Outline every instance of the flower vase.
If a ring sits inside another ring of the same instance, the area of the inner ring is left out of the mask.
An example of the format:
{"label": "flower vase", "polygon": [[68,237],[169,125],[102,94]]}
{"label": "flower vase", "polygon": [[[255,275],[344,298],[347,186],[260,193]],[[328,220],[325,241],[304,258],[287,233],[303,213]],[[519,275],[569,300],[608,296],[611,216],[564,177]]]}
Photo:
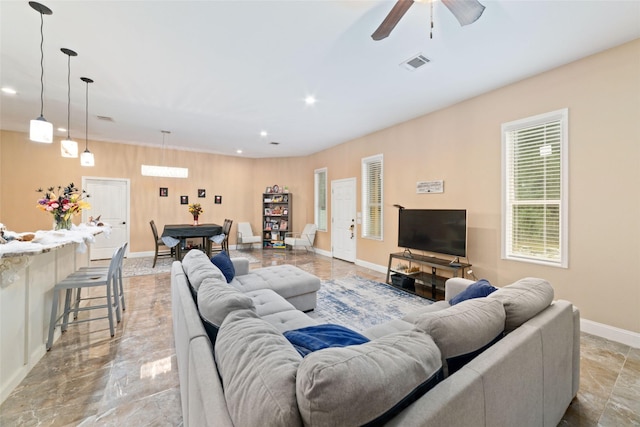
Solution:
{"label": "flower vase", "polygon": [[198,217],[199,219],[198,215],[193,215],[193,226],[197,226],[198,224]]}
{"label": "flower vase", "polygon": [[71,230],[72,222],[70,217],[68,218],[54,218],[54,222],[53,224],[54,230]]}

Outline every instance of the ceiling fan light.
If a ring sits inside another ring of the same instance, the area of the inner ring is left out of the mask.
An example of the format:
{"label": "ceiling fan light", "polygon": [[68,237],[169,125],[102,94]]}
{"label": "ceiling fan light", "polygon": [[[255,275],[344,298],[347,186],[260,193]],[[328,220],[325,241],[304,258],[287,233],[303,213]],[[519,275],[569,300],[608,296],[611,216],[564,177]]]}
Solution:
{"label": "ceiling fan light", "polygon": [[52,123],[48,122],[42,115],[36,119],[30,120],[30,140],[35,142],[46,143],[53,143],[53,127]]}
{"label": "ceiling fan light", "polygon": [[78,143],[70,139],[61,140],[60,148],[61,146],[61,156],[67,158],[78,158]]}
{"label": "ceiling fan light", "polygon": [[81,166],[90,167],[91,167],[95,166],[94,155],[87,148],[81,155],[81,160],[80,158]]}

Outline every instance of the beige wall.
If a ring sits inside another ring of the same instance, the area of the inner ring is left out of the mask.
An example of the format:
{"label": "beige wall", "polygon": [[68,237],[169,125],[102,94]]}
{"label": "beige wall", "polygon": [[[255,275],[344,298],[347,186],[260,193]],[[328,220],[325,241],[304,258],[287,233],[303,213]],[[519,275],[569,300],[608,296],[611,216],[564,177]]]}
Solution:
{"label": "beige wall", "polygon": [[[384,241],[358,240],[357,259],[386,266],[389,252],[396,251],[398,211],[392,205],[397,203],[409,208],[464,208],[468,210],[468,255],[476,276],[486,278],[501,286],[524,276],[544,277],[551,281],[556,291],[556,297],[573,301],[581,310],[584,318],[640,333],[640,281],[634,267],[640,265],[640,98],[640,40],[619,47],[483,95],[310,156],[309,169],[328,166],[328,181],[356,176],[360,185],[360,158],[380,153],[384,153]],[[569,176],[570,188],[569,269],[563,269],[505,260],[500,258],[501,160],[501,123],[560,109],[569,108]],[[416,181],[440,179],[445,181],[443,194],[416,195],[415,190]],[[323,248],[329,248],[330,238],[320,240]]]}
{"label": "beige wall", "polygon": [[[35,208],[35,187],[80,182],[82,175],[131,178],[132,191],[132,219],[131,252],[152,250],[148,221],[153,217],[158,224],[190,221],[185,207],[179,205],[178,196],[185,193],[193,202],[198,188],[207,188],[204,221],[221,222],[224,217],[250,221],[256,231],[261,226],[260,195],[267,185],[288,185],[294,196],[294,230],[313,220],[313,169],[328,167],[328,181],[356,176],[359,190],[361,157],[384,153],[385,195],[383,242],[358,238],[357,259],[368,263],[386,265],[389,252],[397,251],[397,210],[391,206],[396,202],[409,208],[464,208],[468,210],[468,252],[475,274],[501,286],[526,275],[550,279],[558,297],[575,302],[586,319],[640,333],[640,280],[636,279],[635,267],[640,265],[640,45],[638,40],[435,112],[303,158],[251,159],[187,152],[171,151],[171,165],[189,167],[191,178],[184,180],[140,177],[140,163],[160,163],[161,149],[90,141],[98,165],[92,170],[81,168],[77,159],[61,159],[57,143],[49,146],[29,142],[26,134],[2,131],[0,149],[0,221],[17,231],[49,228],[52,220]],[[567,107],[569,111],[570,204],[569,269],[561,269],[500,259],[500,163],[501,123]],[[444,194],[415,195],[415,181],[444,179]],[[317,247],[330,252],[330,233],[318,232]],[[158,187],[169,187],[170,198],[158,198]],[[223,195],[223,205],[213,205],[213,194]],[[358,193],[358,212],[362,207]]]}

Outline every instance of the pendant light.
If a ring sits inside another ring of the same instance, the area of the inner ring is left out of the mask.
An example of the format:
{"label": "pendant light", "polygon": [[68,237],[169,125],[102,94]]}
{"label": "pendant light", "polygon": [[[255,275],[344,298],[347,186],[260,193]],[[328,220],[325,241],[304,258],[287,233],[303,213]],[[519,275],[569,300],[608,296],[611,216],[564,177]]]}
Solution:
{"label": "pendant light", "polygon": [[78,143],[70,138],[70,62],[71,56],[77,56],[76,52],[70,49],[65,48],[61,48],[61,51],[66,55],[68,55],[68,100],[67,123],[67,138],[62,140],[61,141],[61,153],[62,157],[73,158],[78,158]]}
{"label": "pendant light", "polygon": [[89,83],[95,82],[91,79],[86,77],[81,77],[81,80],[86,83],[86,110],[85,133],[85,151],[81,155],[81,166],[85,166],[92,167],[95,165],[94,156],[88,149],[88,91]]}
{"label": "pendant light", "polygon": [[41,104],[40,117],[30,121],[30,140],[36,142],[49,143],[53,143],[53,125],[44,118],[43,114],[44,78],[44,69],[43,64],[44,60],[43,47],[44,38],[43,33],[43,15],[52,15],[51,9],[35,1],[30,1],[29,4],[33,9],[40,13],[41,19],[41,24],[40,28],[41,38],[40,48],[41,58],[40,62],[41,74],[40,80],[41,84],[41,89],[40,98]]}

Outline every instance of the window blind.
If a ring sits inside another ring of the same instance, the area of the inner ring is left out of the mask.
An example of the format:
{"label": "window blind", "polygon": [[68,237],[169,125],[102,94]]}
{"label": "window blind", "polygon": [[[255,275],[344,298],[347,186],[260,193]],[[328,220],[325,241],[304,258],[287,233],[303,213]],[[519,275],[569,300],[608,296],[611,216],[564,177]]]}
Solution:
{"label": "window blind", "polygon": [[362,160],[363,204],[363,218],[362,235],[363,237],[382,240],[383,207],[383,160],[382,155],[377,155]]}
{"label": "window blind", "polygon": [[314,171],[315,181],[315,223],[320,231],[327,231],[327,169],[325,168]]}
{"label": "window blind", "polygon": [[503,127],[505,170],[503,187],[505,206],[503,253],[504,257],[514,259],[526,259],[559,265],[566,264],[563,236],[567,229],[563,223],[566,198],[564,176],[565,159],[564,152],[566,125],[562,117],[552,115],[546,120],[541,120],[538,116],[532,125],[525,121]]}

